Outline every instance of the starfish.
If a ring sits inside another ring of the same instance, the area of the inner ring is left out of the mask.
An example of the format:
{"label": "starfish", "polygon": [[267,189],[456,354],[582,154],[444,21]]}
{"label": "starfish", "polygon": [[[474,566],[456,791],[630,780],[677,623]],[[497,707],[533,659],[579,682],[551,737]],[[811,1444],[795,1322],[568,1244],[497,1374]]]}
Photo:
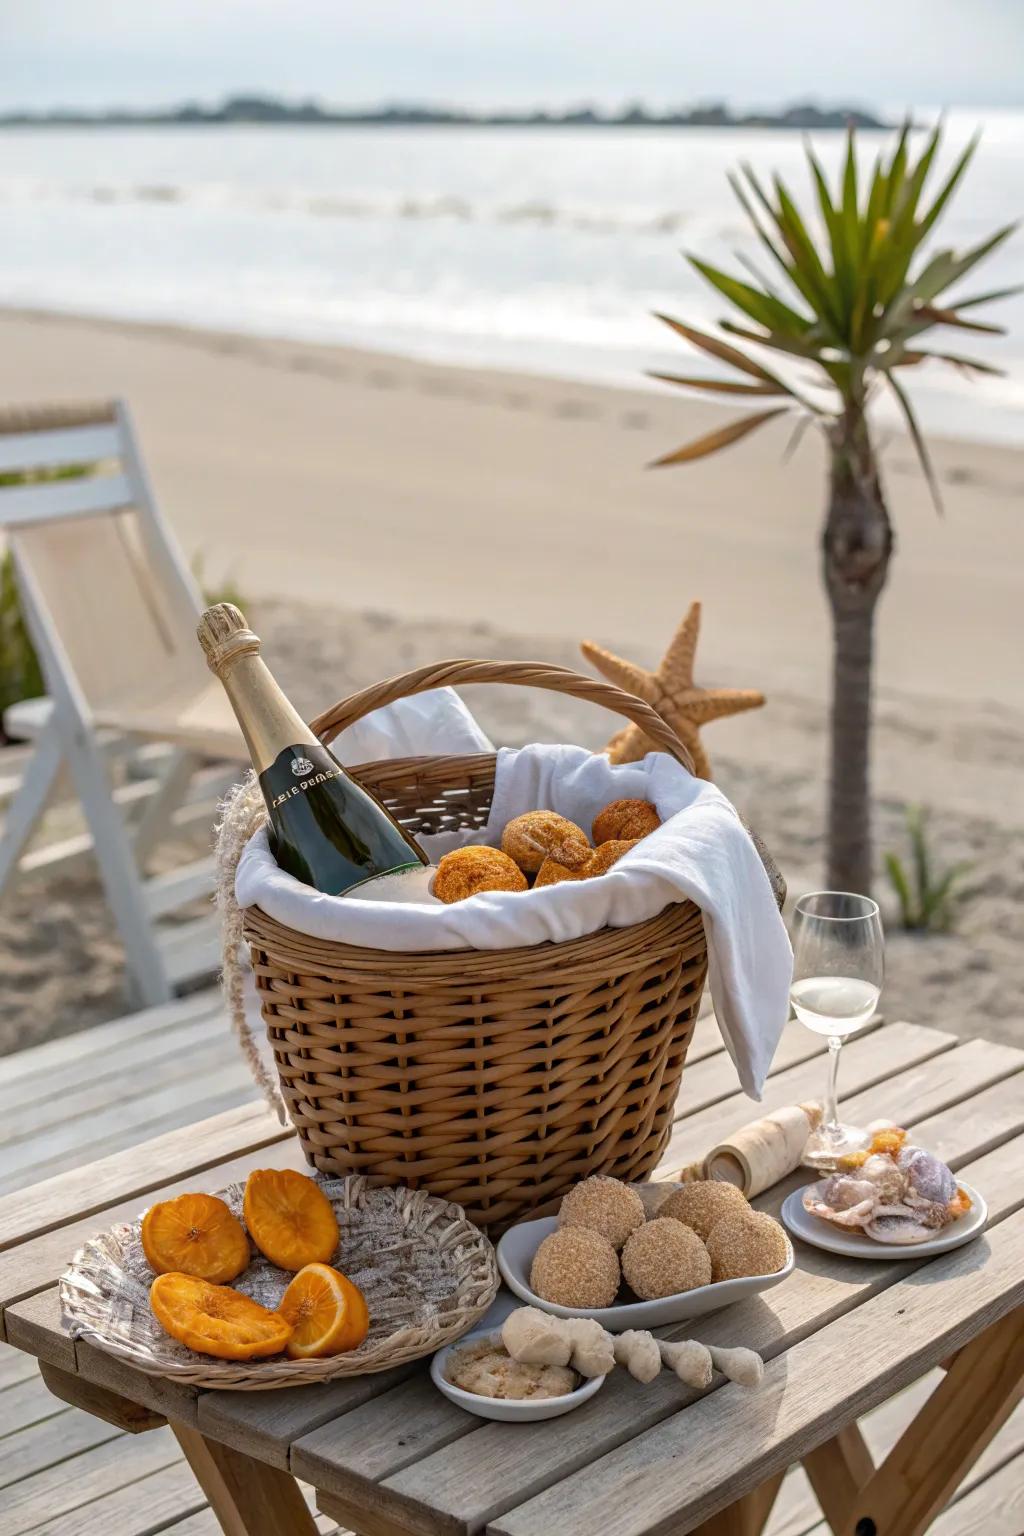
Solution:
{"label": "starfish", "polygon": [[[701,603],[693,601],[656,671],[648,671],[619,657],[592,642],[581,642],[583,655],[612,682],[650,704],[674,730],[692,755],[696,777],[711,780],[711,765],[700,739],[699,728],[711,721],[762,706],[766,700],[759,691],[721,688],[703,689],[693,683],[693,668],[701,615]],[[613,763],[634,762],[658,747],[639,727],[630,724],[613,736],[604,749]]]}

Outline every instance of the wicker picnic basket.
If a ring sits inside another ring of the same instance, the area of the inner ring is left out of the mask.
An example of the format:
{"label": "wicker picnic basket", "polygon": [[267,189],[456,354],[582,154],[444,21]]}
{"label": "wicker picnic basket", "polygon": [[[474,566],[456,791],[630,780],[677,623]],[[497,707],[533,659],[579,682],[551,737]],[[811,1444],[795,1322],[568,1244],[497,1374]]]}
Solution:
{"label": "wicker picnic basket", "polygon": [[[503,950],[397,953],[323,941],[285,927],[256,907],[244,911],[244,928],[284,1100],[309,1162],[324,1174],[367,1174],[372,1180],[422,1189],[462,1206],[471,1220],[497,1233],[521,1216],[547,1214],[572,1182],[597,1171],[636,1181],[654,1169],[670,1134],[674,1105],[706,975],[707,955],[701,912],[685,900],[630,928],[608,928],[570,941]],[[326,744],[348,725],[382,705],[434,687],[485,682],[543,687],[606,706],[636,724],[664,750],[691,767],[685,747],[649,705],[609,684],[545,664],[453,661],[419,669],[365,689],[311,722]],[[414,835],[485,825],[494,787],[496,756],[417,757],[362,765],[352,771]]]}

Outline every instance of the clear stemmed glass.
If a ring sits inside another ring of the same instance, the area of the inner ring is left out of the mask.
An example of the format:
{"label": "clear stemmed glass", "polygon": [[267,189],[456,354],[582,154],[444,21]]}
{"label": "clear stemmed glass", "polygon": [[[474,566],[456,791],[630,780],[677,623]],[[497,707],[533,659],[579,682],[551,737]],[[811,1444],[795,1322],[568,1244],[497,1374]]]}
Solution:
{"label": "clear stemmed glass", "polygon": [[827,1088],[823,1121],[808,1141],[803,1160],[812,1167],[831,1167],[841,1158],[864,1149],[871,1140],[866,1132],[838,1121],[837,1082],[839,1056],[844,1037],[867,1023],[875,1013],[884,975],[884,940],[878,904],[866,896],[840,892],[818,892],[803,896],[796,903],[793,925],[794,965],[791,998],[796,1017],[809,1028],[828,1038],[829,1055]]}

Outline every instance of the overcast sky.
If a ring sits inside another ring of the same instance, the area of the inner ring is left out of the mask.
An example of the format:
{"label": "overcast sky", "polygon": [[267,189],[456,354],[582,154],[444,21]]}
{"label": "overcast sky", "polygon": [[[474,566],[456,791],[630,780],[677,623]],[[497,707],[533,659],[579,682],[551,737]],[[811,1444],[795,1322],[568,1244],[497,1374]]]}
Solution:
{"label": "overcast sky", "polygon": [[400,100],[487,106],[565,105],[588,99],[607,107],[637,98],[659,106],[722,97],[737,105],[776,104],[798,98],[889,107],[939,105],[1012,106],[1024,103],[1024,0],[676,0],[140,0],[0,0],[0,107],[151,105],[257,90],[351,105]]}

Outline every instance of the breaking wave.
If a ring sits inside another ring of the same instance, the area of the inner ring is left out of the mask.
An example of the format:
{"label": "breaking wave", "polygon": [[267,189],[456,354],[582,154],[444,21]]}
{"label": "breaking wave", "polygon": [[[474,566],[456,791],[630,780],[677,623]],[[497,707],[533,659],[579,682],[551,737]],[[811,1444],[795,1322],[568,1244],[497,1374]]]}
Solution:
{"label": "breaking wave", "polygon": [[[104,205],[178,205],[345,220],[396,220],[521,225],[542,228],[564,228],[596,234],[643,233],[663,236],[681,231],[695,215],[682,209],[625,208],[621,206],[562,206],[540,199],[476,202],[457,195],[370,197],[335,195],[302,190],[282,191],[215,182],[188,184],[98,182],[93,184],[0,180],[0,205],[65,202]],[[743,233],[741,226],[720,226],[716,232],[726,239]]]}

